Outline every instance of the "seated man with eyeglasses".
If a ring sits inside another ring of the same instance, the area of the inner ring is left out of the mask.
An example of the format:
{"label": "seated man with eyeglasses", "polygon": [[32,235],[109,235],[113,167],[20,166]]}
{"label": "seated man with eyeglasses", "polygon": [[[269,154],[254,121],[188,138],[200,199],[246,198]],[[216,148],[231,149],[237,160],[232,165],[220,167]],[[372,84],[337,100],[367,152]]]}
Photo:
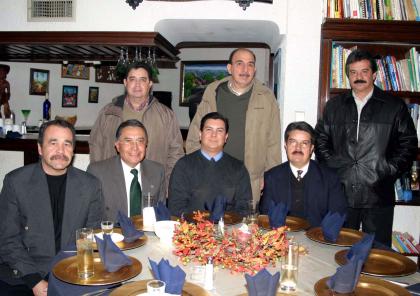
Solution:
{"label": "seated man with eyeglasses", "polygon": [[342,214],[346,211],[347,205],[342,186],[338,177],[335,172],[311,159],[314,148],[314,130],[307,122],[292,122],[286,129],[284,138],[285,142],[285,148],[288,161],[267,171],[264,177],[265,182],[263,196],[260,203],[260,210],[262,214],[267,214],[271,204],[271,200],[277,203],[283,202],[287,205],[289,210],[288,215],[304,218],[310,223],[311,227],[319,227],[323,218],[328,212],[338,212]]}
{"label": "seated man with eyeglasses", "polygon": [[139,121],[135,119],[131,119],[121,123],[117,129],[115,147],[119,154],[108,159],[90,164],[87,171],[95,176],[101,181],[104,198],[105,209],[104,213],[105,219],[115,221],[119,210],[128,216],[134,216],[142,213],[142,195],[149,195],[161,201],[165,202],[166,190],[164,184],[165,177],[163,165],[157,162],[151,160],[145,159],[148,140],[148,135],[145,126]]}

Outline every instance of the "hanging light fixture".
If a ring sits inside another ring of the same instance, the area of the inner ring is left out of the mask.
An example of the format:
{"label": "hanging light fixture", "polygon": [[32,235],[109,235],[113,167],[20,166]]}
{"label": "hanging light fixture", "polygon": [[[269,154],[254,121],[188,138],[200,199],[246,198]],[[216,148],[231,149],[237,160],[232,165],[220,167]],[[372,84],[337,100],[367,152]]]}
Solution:
{"label": "hanging light fixture", "polygon": [[137,7],[143,0],[126,0],[126,4],[127,3],[131,6],[134,11]]}
{"label": "hanging light fixture", "polygon": [[235,0],[235,2],[239,4],[240,8],[241,6],[243,10],[247,10],[245,9],[250,6],[250,4],[254,1],[252,0]]}

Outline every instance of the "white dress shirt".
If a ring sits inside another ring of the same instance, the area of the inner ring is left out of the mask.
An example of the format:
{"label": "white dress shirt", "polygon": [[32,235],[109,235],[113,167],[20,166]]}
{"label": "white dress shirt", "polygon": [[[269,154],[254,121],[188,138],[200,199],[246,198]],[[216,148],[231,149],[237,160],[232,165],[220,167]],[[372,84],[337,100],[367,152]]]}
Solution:
{"label": "white dress shirt", "polygon": [[300,175],[302,179],[306,174],[308,170],[310,161],[305,166],[301,168],[297,168],[294,166],[289,162],[290,167],[294,176],[295,176],[296,179],[298,175],[297,171],[300,170],[302,170],[302,174]]}
{"label": "white dress shirt", "polygon": [[[122,167],[123,167],[124,177],[126,187],[127,207],[127,213],[130,213],[130,189],[132,181],[134,177],[134,176],[131,172],[132,169],[134,169],[128,165],[121,159]],[[139,181],[141,188],[142,186],[140,165],[140,164],[140,163],[133,168],[136,169],[138,170],[138,181]]]}
{"label": "white dress shirt", "polygon": [[359,130],[360,122],[360,116],[363,108],[371,97],[372,97],[374,89],[372,89],[372,90],[366,97],[362,98],[357,97],[354,92],[354,91],[352,92],[357,108],[358,113],[357,130],[356,141],[358,141]]}

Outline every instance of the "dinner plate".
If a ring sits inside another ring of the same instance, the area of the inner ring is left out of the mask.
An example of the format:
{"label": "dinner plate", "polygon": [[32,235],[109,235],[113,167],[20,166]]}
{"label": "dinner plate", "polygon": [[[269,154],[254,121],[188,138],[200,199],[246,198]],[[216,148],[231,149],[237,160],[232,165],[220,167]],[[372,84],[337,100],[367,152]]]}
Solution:
{"label": "dinner plate", "polygon": [[[242,216],[234,212],[225,212],[224,217],[223,217],[225,225],[232,225],[240,223],[242,220]],[[188,222],[195,222],[195,220],[193,218],[193,213],[188,213],[190,214],[185,214],[184,217]],[[203,215],[204,218],[207,219],[209,218],[210,214],[208,211],[200,211]]]}
{"label": "dinner plate", "polygon": [[[404,276],[412,274],[417,271],[417,266],[415,262],[404,256],[395,252],[379,249],[371,249],[368,257],[364,264],[362,269],[362,273],[370,275],[379,276]],[[339,265],[343,265],[347,263],[347,258],[346,256],[349,250],[341,250],[335,254],[335,260]]]}
{"label": "dinner plate", "polygon": [[122,267],[122,268],[114,272],[107,272],[100,259],[99,254],[95,253],[94,256],[94,275],[87,279],[82,279],[78,277],[77,270],[77,256],[68,257],[58,262],[53,269],[53,274],[59,279],[65,282],[78,285],[87,285],[96,286],[112,284],[126,281],[138,275],[142,269],[142,264],[136,258],[129,256],[132,261],[132,265]]}
{"label": "dinner plate", "polygon": [[325,244],[333,245],[338,246],[347,246],[347,247],[351,246],[359,241],[363,238],[364,234],[364,233],[359,231],[347,228],[343,228],[341,229],[338,237],[336,242],[330,242],[325,240],[323,234],[321,227],[315,227],[317,228],[312,228],[306,231],[306,236],[311,240]]}
{"label": "dinner plate", "polygon": [[[153,232],[154,231],[154,227],[144,228],[143,223],[143,219],[142,215],[135,215],[137,216],[130,217],[136,229],[140,230]],[[176,221],[180,218],[173,216],[171,216],[171,220],[174,221]]]}
{"label": "dinner plate", "polygon": [[[137,248],[142,246],[145,245],[145,244],[147,240],[147,236],[145,235],[142,236],[138,239],[132,242],[125,242],[124,240],[120,240],[121,236],[123,239],[124,237],[120,228],[113,228],[113,233],[111,237],[114,243],[122,250],[127,250]],[[103,232],[99,229],[94,231],[95,233],[96,234],[101,233]],[[96,249],[97,251],[97,246],[95,242],[93,245],[95,251]],[[114,239],[114,238],[119,238],[115,240]]]}
{"label": "dinner plate", "polygon": [[[310,226],[309,222],[303,218],[291,216],[287,216],[286,219],[286,226],[288,226],[290,230],[290,231],[295,232],[305,230],[309,228]],[[268,215],[259,215],[258,218],[258,225],[263,228],[266,229],[271,230],[270,224],[269,223],[269,219]]]}
{"label": "dinner plate", "polygon": [[344,295],[361,296],[371,295],[380,296],[411,296],[411,294],[405,289],[395,284],[373,277],[361,275],[358,282],[354,292],[347,294],[341,294],[335,293],[331,290],[329,288],[326,283],[329,278],[330,277],[326,277],[320,280],[314,285],[315,295],[320,296]]}
{"label": "dinner plate", "polygon": [[[138,281],[122,285],[122,286],[114,290],[110,294],[110,296],[133,296],[142,295],[142,293],[147,293],[146,283],[151,280],[146,280]],[[198,285],[189,282],[185,282],[182,292],[181,296],[209,296],[212,295],[203,288]]]}

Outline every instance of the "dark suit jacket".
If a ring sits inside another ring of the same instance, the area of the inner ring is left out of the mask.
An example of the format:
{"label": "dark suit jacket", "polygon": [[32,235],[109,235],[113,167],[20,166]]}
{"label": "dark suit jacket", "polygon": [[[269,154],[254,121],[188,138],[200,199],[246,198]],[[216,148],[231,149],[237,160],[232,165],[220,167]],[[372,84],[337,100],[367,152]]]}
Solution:
{"label": "dark suit jacket", "polygon": [[[105,209],[104,215],[106,219],[115,221],[117,216],[118,210],[120,210],[127,215],[128,208],[127,201],[127,191],[124,178],[124,174],[120,156],[115,156],[108,159],[90,164],[87,169],[87,171],[95,176],[101,181],[103,190]],[[156,196],[158,200],[165,201],[166,191],[164,187],[164,182],[165,178],[164,167],[160,164],[150,160],[144,159],[141,163],[140,167],[142,184],[142,193],[146,194],[150,191],[151,196]]]}
{"label": "dark suit jacket", "polygon": [[[13,284],[22,284],[19,278],[29,274],[37,273],[44,277],[49,270],[49,265],[55,254],[55,238],[52,212],[47,179],[40,163],[36,163],[14,170],[5,176],[4,183],[0,196],[0,262],[0,279]],[[75,242],[75,234],[77,229],[85,227],[99,228],[102,219],[103,201],[100,183],[95,177],[74,167],[69,167],[67,173],[65,201],[62,226],[61,249]]]}
{"label": "dark suit jacket", "polygon": [[[345,213],[347,205],[342,186],[337,175],[330,169],[310,159],[308,171],[304,178],[304,218],[308,220],[312,227],[316,227],[320,225],[321,221],[328,211],[334,212]],[[288,161],[275,167],[266,172],[264,178],[264,192],[260,204],[260,210],[262,214],[267,214],[270,206],[270,200],[274,200],[276,203],[280,202],[287,203],[290,209],[292,199],[291,186],[291,179],[293,175]]]}

